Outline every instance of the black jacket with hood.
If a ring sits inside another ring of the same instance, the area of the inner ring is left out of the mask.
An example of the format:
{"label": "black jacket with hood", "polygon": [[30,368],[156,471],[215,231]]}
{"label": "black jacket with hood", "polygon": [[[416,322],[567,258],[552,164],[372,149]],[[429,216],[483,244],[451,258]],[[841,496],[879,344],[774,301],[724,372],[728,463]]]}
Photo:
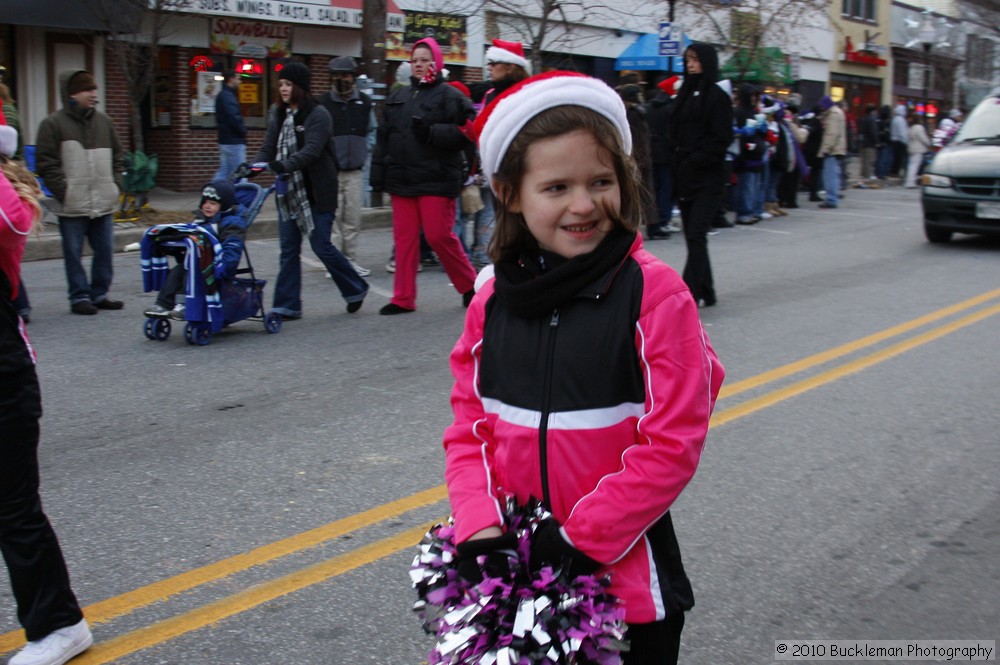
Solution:
{"label": "black jacket with hood", "polygon": [[727,178],[725,163],[727,150],[733,138],[733,110],[730,98],[722,88],[717,85],[719,68],[717,52],[710,44],[694,43],[687,47],[698,55],[702,69],[702,74],[689,73],[685,62],[684,82],[678,95],[669,134],[673,148],[676,191],[679,196],[684,197],[713,192],[722,192]]}
{"label": "black jacket with hood", "polygon": [[[382,121],[379,125],[377,142],[372,157],[370,180],[373,190],[407,197],[426,196],[459,197],[466,176],[465,149],[473,143],[462,128],[474,118],[475,113],[470,99],[444,81],[440,72],[444,62],[439,48],[432,38],[416,42],[428,45],[434,54],[437,74],[433,81],[425,83],[411,77],[411,85],[400,87],[385,102]],[[415,117],[429,128],[426,142],[419,140],[413,129]]]}

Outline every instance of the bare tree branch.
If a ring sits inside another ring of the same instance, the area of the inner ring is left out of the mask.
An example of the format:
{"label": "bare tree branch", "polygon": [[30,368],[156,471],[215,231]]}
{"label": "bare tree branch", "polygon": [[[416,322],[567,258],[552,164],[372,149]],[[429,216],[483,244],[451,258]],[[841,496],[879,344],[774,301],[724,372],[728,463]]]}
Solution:
{"label": "bare tree branch", "polygon": [[175,11],[188,8],[191,0],[77,0],[97,18],[105,29],[108,45],[125,79],[130,103],[129,144],[133,150],[145,151],[144,135],[142,131],[141,110],[142,104],[157,74],[160,44],[167,32],[167,25]]}

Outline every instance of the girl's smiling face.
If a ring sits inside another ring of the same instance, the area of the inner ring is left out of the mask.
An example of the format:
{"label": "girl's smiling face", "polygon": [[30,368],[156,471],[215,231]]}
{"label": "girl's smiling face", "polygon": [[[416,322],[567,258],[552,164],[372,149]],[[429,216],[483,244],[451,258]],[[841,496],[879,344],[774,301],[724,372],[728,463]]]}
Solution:
{"label": "girl's smiling face", "polygon": [[511,208],[522,215],[531,234],[542,248],[568,258],[592,252],[613,228],[614,224],[607,211],[619,214],[621,206],[621,192],[612,156],[587,130],[576,130],[569,133],[536,141],[528,147],[525,157],[526,169],[518,190],[517,202]]}

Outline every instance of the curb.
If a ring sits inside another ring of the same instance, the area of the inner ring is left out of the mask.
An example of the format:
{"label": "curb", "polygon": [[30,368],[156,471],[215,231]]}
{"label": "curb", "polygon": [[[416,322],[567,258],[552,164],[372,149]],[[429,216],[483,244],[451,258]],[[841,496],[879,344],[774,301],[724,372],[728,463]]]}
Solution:
{"label": "curb", "polygon": [[[61,237],[57,231],[46,231],[40,236],[30,236],[26,244],[24,253],[22,262],[62,258]],[[126,246],[140,241],[147,227],[139,225],[127,225],[119,224],[114,231],[114,252],[122,252]],[[367,209],[362,210],[362,228],[387,228],[392,226],[392,213],[389,207]],[[256,240],[278,238],[278,222],[276,218],[264,218],[258,217],[251,226],[248,235],[248,239]],[[90,249],[85,245],[84,255],[90,255]]]}

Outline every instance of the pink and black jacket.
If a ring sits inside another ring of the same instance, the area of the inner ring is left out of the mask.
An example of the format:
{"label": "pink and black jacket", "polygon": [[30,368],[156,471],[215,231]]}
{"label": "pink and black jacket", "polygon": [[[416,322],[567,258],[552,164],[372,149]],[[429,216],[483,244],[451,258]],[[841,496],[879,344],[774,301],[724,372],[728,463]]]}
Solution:
{"label": "pink and black jacket", "polygon": [[514,494],[522,505],[531,497],[545,499],[569,544],[603,565],[599,574],[611,571],[612,592],[624,602],[628,623],[649,623],[691,608],[693,599],[668,510],[695,473],[724,371],[701,325],[696,304],[678,273],[644,250],[636,235],[623,260],[543,317],[516,315],[495,290],[496,278],[488,279],[472,301],[462,334],[450,357],[455,383],[451,399],[456,421],[445,431],[446,475],[459,543],[489,526],[501,526],[502,497]]}

